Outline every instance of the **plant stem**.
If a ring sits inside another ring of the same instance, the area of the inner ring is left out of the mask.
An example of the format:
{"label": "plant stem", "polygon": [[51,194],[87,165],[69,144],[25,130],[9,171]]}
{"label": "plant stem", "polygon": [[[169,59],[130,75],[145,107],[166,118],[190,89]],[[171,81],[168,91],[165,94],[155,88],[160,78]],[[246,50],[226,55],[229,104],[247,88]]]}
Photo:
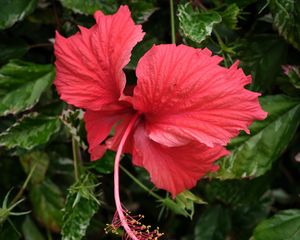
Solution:
{"label": "plant stem", "polygon": [[52,0],[53,10],[54,15],[56,23],[56,28],[59,32],[60,30],[60,28],[61,24],[59,16],[58,16],[56,4],[55,0]]}
{"label": "plant stem", "polygon": [[173,0],[170,0],[170,13],[171,29],[171,36],[172,44],[176,44],[175,26],[174,15],[174,7]]}
{"label": "plant stem", "polygon": [[213,32],[215,35],[217,39],[217,41],[221,49],[220,48],[221,52],[221,53],[224,59],[224,63],[225,67],[229,67],[229,65],[226,58],[226,54],[224,50],[224,47],[225,45],[221,37],[217,31],[215,30],[213,30]]}
{"label": "plant stem", "polygon": [[26,179],[21,188],[17,194],[12,201],[10,205],[12,205],[18,201],[22,196],[31,178],[36,167],[36,164],[34,164],[29,173]]}
{"label": "plant stem", "polygon": [[79,150],[80,152],[78,142],[76,141],[74,137],[72,137],[72,143],[73,159],[74,170],[75,180],[78,181],[79,179],[80,173],[80,169],[79,154]]}
{"label": "plant stem", "polygon": [[140,187],[147,192],[152,196],[157,199],[162,201],[164,199],[161,197],[157,194],[152,191],[148,188],[141,182],[135,177],[125,168],[121,165],[120,164],[120,168]]}

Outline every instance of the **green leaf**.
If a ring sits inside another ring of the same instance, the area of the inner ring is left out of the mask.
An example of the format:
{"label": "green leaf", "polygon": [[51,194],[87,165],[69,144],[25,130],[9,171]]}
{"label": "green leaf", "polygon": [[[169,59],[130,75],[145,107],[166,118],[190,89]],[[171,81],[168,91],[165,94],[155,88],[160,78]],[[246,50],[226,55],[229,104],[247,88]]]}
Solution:
{"label": "green leaf", "polygon": [[95,201],[86,199],[82,197],[75,206],[76,207],[72,207],[72,205],[75,200],[76,195],[68,195],[67,200],[66,206],[64,210],[63,222],[62,233],[62,240],[77,240],[82,239],[85,235],[91,219],[98,209],[98,205]]}
{"label": "green leaf", "polygon": [[26,16],[30,14],[35,8],[37,4],[37,0],[8,0],[10,1],[4,0],[0,0],[0,7],[1,5],[0,12],[0,29],[8,28],[8,27],[12,26],[15,22],[20,21]]}
{"label": "green leaf", "polygon": [[255,228],[253,236],[251,240],[300,240],[300,209],[291,209],[289,210],[281,211],[269,219],[263,221]]}
{"label": "green leaf", "polygon": [[191,192],[187,190],[176,196],[175,201],[179,206],[182,209],[186,212],[187,212],[190,218],[192,219],[194,214],[194,204],[207,204],[204,200],[199,197],[195,195]]}
{"label": "green leaf", "polygon": [[224,23],[227,27],[232,29],[236,29],[238,20],[238,18],[240,11],[239,7],[235,4],[230,4],[224,11],[220,13],[220,14],[222,18],[222,23]]}
{"label": "green leaf", "polygon": [[145,53],[155,44],[159,44],[159,40],[156,38],[155,37],[151,38],[149,38],[146,34],[145,39],[144,39],[134,47],[130,61],[126,67],[128,69],[132,69],[133,71],[136,67],[138,62]]}
{"label": "green leaf", "polygon": [[222,240],[227,239],[226,237],[231,227],[231,221],[230,217],[229,212],[227,209],[223,208],[219,205],[216,206],[212,207],[211,207],[201,214],[199,219],[196,224],[194,232],[194,240]]}
{"label": "green leaf", "polygon": [[25,149],[30,150],[39,145],[45,144],[49,141],[50,137],[60,129],[60,120],[56,117],[50,117],[33,114],[26,116],[16,123],[11,127],[4,132],[0,134],[0,146],[4,146],[8,148],[20,147]]}
{"label": "green leaf", "polygon": [[64,204],[64,199],[60,190],[56,185],[49,180],[46,180],[40,184],[36,184],[31,186],[29,190],[29,197],[32,205],[33,213],[37,220],[48,229],[55,232],[59,232],[60,230],[62,215],[61,209],[63,208]]}
{"label": "green leaf", "polygon": [[[250,203],[244,205],[240,205],[236,206],[236,205],[231,206],[230,211],[231,215],[232,227],[231,232],[234,232],[234,237],[239,240],[249,240],[253,233],[253,230],[258,223],[265,219],[270,213],[272,208],[273,200],[268,191],[267,193],[262,196],[259,200],[255,200]],[[245,192],[245,189],[241,190]]]}
{"label": "green leaf", "polygon": [[94,192],[97,185],[95,176],[90,174],[83,174],[80,180],[71,187],[68,195],[66,205],[63,211],[62,239],[63,240],[78,240],[82,239],[85,235],[91,219],[98,210],[99,204]]}
{"label": "green leaf", "polygon": [[24,237],[25,240],[45,240],[45,239],[37,227],[31,219],[27,216],[25,219],[25,220],[22,225],[22,230]]}
{"label": "green leaf", "polygon": [[161,202],[173,212],[177,214],[182,215],[191,219],[193,218],[194,212],[194,204],[206,204],[206,202],[202,199],[191,192],[187,190],[177,195],[175,199],[173,200],[168,197],[163,199]]}
{"label": "green leaf", "polygon": [[275,27],[278,31],[281,36],[282,36],[297,49],[300,50],[300,30],[299,32],[300,26],[300,5],[298,0],[270,0],[270,5],[271,11],[273,18],[273,23]]}
{"label": "green leaf", "polygon": [[84,0],[86,1],[78,0],[60,0],[63,6],[70,9],[76,13],[91,15],[94,14],[95,11],[100,10],[107,14],[111,14],[115,12],[118,8],[118,4],[113,0]]}
{"label": "green leaf", "polygon": [[217,12],[213,11],[208,11],[202,12],[199,10],[194,10],[190,3],[186,3],[188,4],[178,6],[178,12],[179,22],[180,28],[185,36],[194,41],[198,43],[201,43],[207,36],[211,35],[212,30],[214,25],[221,22],[222,21],[222,17]]}
{"label": "green leaf", "polygon": [[286,148],[290,141],[292,139],[300,121],[300,102],[292,99],[283,95],[277,95],[273,96],[269,96],[259,99],[264,110],[268,113],[268,117],[263,121],[257,121],[250,127],[251,135],[242,134],[233,140],[229,146],[232,150],[230,155],[220,160],[220,169],[214,176],[221,179],[231,179],[245,177],[257,177],[262,175],[271,169],[272,164]]}
{"label": "green leaf", "polygon": [[134,19],[135,23],[140,24],[146,22],[151,15],[158,9],[155,5],[156,0],[146,0],[148,1],[142,0],[129,0],[125,2],[127,3],[132,13],[132,18]]}
{"label": "green leaf", "polygon": [[15,114],[19,112],[30,108],[35,105],[38,101],[42,93],[50,86],[55,74],[54,69],[52,65],[42,65],[26,62],[15,60],[3,66],[0,70],[0,116],[4,116],[8,114]]}
{"label": "green leaf", "polygon": [[[204,191],[204,195],[208,197],[207,198],[209,202],[214,202],[216,201],[221,202],[227,205],[239,206],[240,205],[250,205],[254,202],[257,202],[261,197],[268,189],[270,185],[272,178],[269,173],[264,175],[253,179],[241,179],[237,180],[235,179],[222,181],[217,179],[207,181],[203,180],[199,182],[199,187]],[[247,191],[243,190],[247,189]]]}
{"label": "green leaf", "polygon": [[91,168],[95,169],[98,172],[104,174],[109,174],[113,172],[114,168],[114,164],[115,152],[109,151],[107,151],[104,156],[100,159],[91,163]]}
{"label": "green leaf", "polygon": [[48,168],[49,162],[49,158],[47,154],[43,152],[39,151],[35,151],[22,155],[20,158],[21,163],[26,173],[28,174],[32,168],[32,167],[36,166],[35,167],[34,173],[31,178],[31,183],[33,184],[37,184],[42,182],[45,178],[46,172]]}
{"label": "green leaf", "polygon": [[274,88],[274,84],[277,76],[281,73],[281,66],[284,62],[286,58],[287,50],[287,46],[285,42],[276,35],[268,34],[263,34],[252,37],[247,39],[243,39],[238,45],[242,47],[236,49],[236,52],[239,52],[239,57],[241,61],[241,66],[246,73],[251,73],[253,81],[251,85],[251,89],[257,91],[271,92],[272,88]]}

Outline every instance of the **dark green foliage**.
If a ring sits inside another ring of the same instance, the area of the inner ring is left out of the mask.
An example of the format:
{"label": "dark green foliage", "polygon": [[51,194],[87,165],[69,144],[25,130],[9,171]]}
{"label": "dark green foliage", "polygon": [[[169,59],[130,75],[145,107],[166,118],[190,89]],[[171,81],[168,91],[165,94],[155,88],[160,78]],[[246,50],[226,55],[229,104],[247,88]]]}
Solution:
{"label": "dark green foliage", "polygon": [[293,137],[297,129],[300,122],[300,102],[281,95],[274,95],[261,98],[261,104],[264,110],[268,112],[268,116],[264,121],[256,122],[250,127],[251,135],[246,135],[244,134],[232,140],[231,147],[233,147],[230,156],[226,157],[220,161],[220,170],[214,175],[221,179],[229,179],[247,177],[258,177],[270,170],[273,162],[282,154]]}
{"label": "dark green foliage", "polygon": [[196,224],[194,232],[194,239],[197,240],[221,240],[225,239],[231,227],[231,221],[228,208],[226,209],[219,205],[215,206],[212,206],[206,209],[201,215]]}
{"label": "dark green foliage", "polygon": [[[238,59],[246,75],[251,73],[253,81],[247,88],[261,93],[260,103],[268,115],[267,120],[254,122],[250,128],[251,135],[242,132],[227,145],[232,154],[219,160],[220,171],[209,174],[192,189],[181,193],[174,200],[163,191],[155,189],[146,171],[132,165],[130,153],[125,155],[120,172],[120,187],[123,204],[135,214],[145,214],[145,224],[160,227],[160,231],[165,233],[164,239],[201,240],[300,240],[300,186],[300,128],[300,4],[298,0],[208,0],[202,1],[174,0],[176,43],[209,49],[225,59],[220,65],[228,67]],[[91,162],[88,154],[83,111],[67,105],[60,100],[52,83],[55,77],[53,45],[56,30],[66,37],[78,32],[77,24],[90,28],[95,22],[92,16],[96,10],[101,10],[106,14],[112,14],[122,5],[129,5],[134,21],[141,24],[146,35],[133,50],[130,63],[124,69],[129,84],[136,84],[135,69],[139,60],[153,45],[171,42],[170,11],[169,1],[147,0],[0,0],[0,240],[40,240],[121,239],[117,236],[106,235],[103,228],[112,221],[115,209],[113,194],[113,171],[115,152],[109,150],[99,161]]]}
{"label": "dark green foliage", "polygon": [[11,26],[16,22],[22,20],[25,16],[29,14],[35,9],[37,2],[37,0],[13,0],[9,1],[5,0],[1,0],[0,3],[1,8],[0,9],[0,29],[2,29],[7,28]]}
{"label": "dark green foliage", "polygon": [[60,0],[63,6],[72,10],[76,13],[87,14],[92,14],[97,10],[101,10],[105,12],[107,14],[111,14],[115,12],[117,10],[118,6],[114,0],[88,0],[84,1],[78,0]]}
{"label": "dark green foliage", "polygon": [[28,217],[26,217],[26,218],[22,225],[22,232],[24,236],[25,240],[45,240],[45,239],[33,221]]}
{"label": "dark green foliage", "polygon": [[100,203],[95,197],[95,192],[94,192],[96,185],[96,179],[93,175],[89,174],[83,174],[80,180],[70,187],[69,193],[67,196],[65,208],[63,210],[63,216],[62,223],[63,221],[62,230],[62,240],[75,240],[82,239],[86,235],[86,231],[90,223],[90,221],[93,216],[98,210]]}
{"label": "dark green foliage", "polygon": [[47,229],[55,232],[59,232],[61,227],[62,221],[62,214],[61,210],[64,205],[64,199],[61,190],[54,183],[49,180],[45,180],[45,181],[39,184],[34,184],[30,187],[29,192],[29,196],[32,206],[33,215],[34,215],[38,222],[42,225]]}
{"label": "dark green foliage", "polygon": [[41,95],[46,89],[51,84],[55,74],[53,66],[49,65],[40,65],[27,62],[19,61],[15,60],[3,66],[0,70],[0,116],[11,114],[15,114],[30,108],[37,103]]}
{"label": "dark green foliage", "polygon": [[58,117],[51,117],[41,116],[34,114],[30,115],[27,115],[18,122],[13,125],[8,129],[0,134],[0,146],[4,146],[8,148],[13,148],[18,147],[30,150],[35,147],[39,145],[46,144],[50,139],[51,135],[58,131],[60,127],[60,123]]}
{"label": "dark green foliage", "polygon": [[109,174],[113,172],[114,167],[114,163],[115,153],[111,151],[107,151],[103,157],[102,156],[101,160],[91,163],[91,168],[95,169],[98,172],[102,174]]}
{"label": "dark green foliage", "polygon": [[287,51],[287,45],[281,38],[274,34],[259,34],[240,40],[237,51],[241,61],[241,65],[245,71],[247,73],[251,74],[253,79],[253,83],[250,88],[257,91],[262,91],[270,94],[275,86],[276,78],[282,71],[281,65],[286,61]]}
{"label": "dark green foliage", "polygon": [[299,30],[300,26],[300,5],[298,0],[288,0],[290,1],[282,0],[270,0],[270,5],[271,11],[273,18],[273,23],[275,27],[278,31],[280,35],[281,35],[290,43],[296,48],[300,51],[300,34]]}
{"label": "dark green foliage", "polygon": [[253,236],[253,240],[285,240],[287,239],[292,240],[296,240],[300,238],[300,210],[296,209],[291,209],[289,210],[281,211],[275,215],[271,218],[263,221],[255,228]]}

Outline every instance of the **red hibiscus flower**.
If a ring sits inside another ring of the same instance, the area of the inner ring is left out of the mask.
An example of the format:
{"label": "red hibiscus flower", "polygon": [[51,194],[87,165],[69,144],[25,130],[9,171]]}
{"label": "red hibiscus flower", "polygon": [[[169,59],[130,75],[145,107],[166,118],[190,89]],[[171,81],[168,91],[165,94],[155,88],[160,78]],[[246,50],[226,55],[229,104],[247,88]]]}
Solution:
{"label": "red hibiscus flower", "polygon": [[[126,79],[123,69],[129,62],[132,48],[143,38],[144,34],[140,25],[135,25],[126,6],[122,6],[115,15],[105,16],[99,10],[95,14],[96,24],[89,29],[81,27],[79,32],[67,39],[57,33],[55,43],[56,66],[57,70],[55,84],[62,100],[77,107],[85,109],[85,119],[91,159],[96,160],[102,156],[107,147],[117,150],[115,165],[115,197],[119,220],[132,239],[143,239],[133,232],[127,221],[119,200],[119,163],[122,152],[132,153],[133,163],[146,169],[156,187],[169,191],[173,197],[186,189],[192,188],[200,178],[208,172],[217,170],[214,161],[228,153],[224,146],[242,130],[249,132],[248,127],[254,120],[263,120],[267,114],[261,108],[258,101],[259,93],[251,92],[243,87],[251,82],[251,76],[246,76],[236,62],[228,69],[218,65],[223,59],[214,55],[207,49],[197,49],[183,45],[165,44],[154,46],[141,58],[136,68],[137,82],[132,94],[126,95]],[[114,137],[107,139],[112,127],[115,127]]]}

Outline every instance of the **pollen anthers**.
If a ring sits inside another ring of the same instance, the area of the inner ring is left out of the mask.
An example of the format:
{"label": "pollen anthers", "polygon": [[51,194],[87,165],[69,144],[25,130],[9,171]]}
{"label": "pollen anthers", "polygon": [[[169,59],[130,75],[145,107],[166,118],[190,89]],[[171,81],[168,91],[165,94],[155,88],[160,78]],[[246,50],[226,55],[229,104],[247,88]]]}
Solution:
{"label": "pollen anthers", "polygon": [[[130,211],[126,209],[127,210],[123,210],[124,215],[126,219],[126,221],[128,225],[138,240],[156,240],[162,236],[165,234],[159,232],[159,226],[155,229],[151,230],[151,225],[144,225],[140,220],[144,219],[144,215],[139,214],[137,215],[131,215]],[[126,231],[123,231],[123,233],[119,233],[122,227],[122,223],[119,217],[119,215],[117,211],[115,213],[111,224],[107,224],[105,230],[106,235],[110,232],[117,235],[122,234],[122,239],[125,240],[131,240],[132,238],[128,235]]]}

